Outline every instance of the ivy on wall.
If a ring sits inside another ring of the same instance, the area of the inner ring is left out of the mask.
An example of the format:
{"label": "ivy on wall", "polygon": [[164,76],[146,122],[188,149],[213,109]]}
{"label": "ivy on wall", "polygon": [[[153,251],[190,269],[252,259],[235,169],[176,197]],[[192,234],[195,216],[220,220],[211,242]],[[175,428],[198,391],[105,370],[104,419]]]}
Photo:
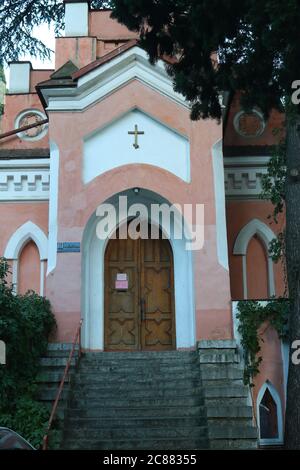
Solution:
{"label": "ivy on wall", "polygon": [[[239,322],[238,330],[241,337],[241,344],[243,347],[245,355],[244,383],[253,387],[252,379],[259,373],[259,367],[263,359],[260,353],[261,349],[262,335],[259,331],[263,324],[267,323],[276,330],[280,338],[287,337],[288,319],[290,304],[287,298],[278,298],[266,302],[250,300],[240,301],[238,304],[237,318]],[[274,148],[272,155],[268,164],[268,173],[262,177],[262,188],[261,199],[267,200],[271,202],[273,206],[273,212],[269,216],[270,223],[278,224],[280,214],[284,213],[285,203],[286,163],[286,149],[285,138],[282,134],[284,129],[275,129],[273,132],[275,137],[278,137],[278,143]],[[284,228],[270,244],[269,253],[275,263],[281,262],[283,269],[285,285],[287,286],[286,266],[285,263],[285,232]],[[285,296],[287,296],[287,288],[285,287]]]}
{"label": "ivy on wall", "polygon": [[262,356],[259,354],[261,350],[261,343],[263,339],[259,332],[262,325],[266,322],[276,330],[280,338],[284,338],[287,334],[287,326],[289,307],[289,301],[281,297],[280,299],[272,300],[266,303],[259,301],[254,301],[248,300],[238,302],[237,318],[239,322],[238,331],[241,336],[241,344],[244,350],[245,358],[244,383],[253,387],[252,379],[259,373],[259,367],[262,361]]}
{"label": "ivy on wall", "polygon": [[[274,129],[273,134],[278,137],[278,144],[275,146],[268,164],[268,173],[262,177],[262,192],[260,196],[261,199],[270,201],[273,206],[273,211],[268,218],[272,223],[278,224],[279,222],[278,217],[284,212],[285,204],[286,167],[286,146],[285,139],[282,135],[284,129]],[[285,232],[283,229],[270,244],[269,252],[272,258],[275,263],[282,262],[285,275],[285,283],[286,281],[285,256]]]}

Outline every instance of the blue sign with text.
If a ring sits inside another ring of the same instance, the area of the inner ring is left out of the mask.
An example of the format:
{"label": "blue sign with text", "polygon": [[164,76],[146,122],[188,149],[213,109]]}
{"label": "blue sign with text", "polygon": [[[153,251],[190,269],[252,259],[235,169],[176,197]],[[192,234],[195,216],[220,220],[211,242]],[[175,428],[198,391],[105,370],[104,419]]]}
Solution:
{"label": "blue sign with text", "polygon": [[61,242],[57,244],[57,252],[60,253],[79,253],[80,251],[80,242]]}

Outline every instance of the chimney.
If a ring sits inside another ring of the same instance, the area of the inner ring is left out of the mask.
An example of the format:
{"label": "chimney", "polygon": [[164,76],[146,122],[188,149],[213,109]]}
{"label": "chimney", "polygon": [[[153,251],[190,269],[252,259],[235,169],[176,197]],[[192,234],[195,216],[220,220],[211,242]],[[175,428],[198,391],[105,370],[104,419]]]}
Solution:
{"label": "chimney", "polygon": [[88,36],[89,32],[89,5],[90,1],[74,0],[64,0],[65,6],[65,37],[79,37]]}
{"label": "chimney", "polygon": [[31,62],[10,62],[10,69],[9,86],[8,90],[9,94],[22,94],[30,92],[30,75],[32,68]]}

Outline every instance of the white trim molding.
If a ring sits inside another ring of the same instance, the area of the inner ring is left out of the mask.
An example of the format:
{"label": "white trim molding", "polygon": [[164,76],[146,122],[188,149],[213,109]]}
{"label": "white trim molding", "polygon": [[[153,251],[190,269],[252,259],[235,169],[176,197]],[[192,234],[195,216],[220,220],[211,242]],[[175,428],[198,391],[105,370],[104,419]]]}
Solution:
{"label": "white trim molding", "polygon": [[100,101],[113,92],[134,80],[139,81],[188,109],[190,109],[190,105],[182,95],[174,91],[172,81],[166,71],[164,62],[160,60],[154,65],[150,64],[147,53],[139,47],[135,46],[106,63],[87,73],[78,80],[77,87],[43,88],[40,89],[47,104],[47,111],[82,111],[96,102]]}
{"label": "white trim molding", "polygon": [[[261,446],[268,445],[279,445],[283,444],[284,438],[283,439],[284,434],[283,429],[283,422],[282,405],[280,397],[276,389],[271,382],[267,380],[260,389],[258,394],[256,403],[257,421],[259,432],[259,442]],[[277,420],[278,434],[278,438],[268,439],[260,439],[260,414],[259,410],[260,404],[266,391],[268,390],[272,397],[276,405],[277,409]]]}
{"label": "white trim molding", "polygon": [[216,209],[216,224],[217,248],[218,260],[221,266],[222,266],[227,270],[229,269],[228,258],[227,228],[226,223],[225,193],[224,180],[224,169],[222,145],[223,143],[222,139],[221,139],[215,143],[212,148],[213,169],[214,177],[215,205]]}
{"label": "white trim molding", "polygon": [[249,243],[253,236],[256,235],[260,238],[264,245],[266,252],[268,267],[268,293],[270,297],[275,296],[275,285],[273,263],[272,257],[269,254],[270,243],[277,237],[268,226],[258,219],[252,219],[248,224],[243,227],[236,238],[233,250],[233,255],[242,255],[243,269],[243,281],[244,299],[248,299],[247,276],[247,252]]}
{"label": "white trim molding", "polygon": [[57,244],[58,222],[58,196],[59,174],[59,167],[60,153],[58,147],[54,141],[50,141],[50,172],[51,184],[50,188],[49,211],[49,236],[48,255],[47,276],[55,269],[57,260]]}
{"label": "white trim molding", "polygon": [[5,250],[4,257],[8,259],[18,259],[20,252],[27,242],[31,240],[34,241],[38,248],[40,256],[40,260],[46,260],[48,256],[48,239],[44,233],[37,225],[30,221],[28,221],[16,230],[10,239],[7,245]]}
{"label": "white trim molding", "polygon": [[262,178],[268,174],[268,164],[271,157],[258,156],[260,157],[252,156],[245,157],[224,157],[224,174],[226,197],[228,199],[257,199],[263,191],[262,183]]}
{"label": "white trim molding", "polygon": [[48,257],[48,239],[42,230],[35,224],[30,221],[28,221],[16,230],[9,240],[4,253],[4,257],[12,261],[12,283],[13,283],[15,292],[18,292],[18,278],[19,258],[23,248],[29,241],[33,241],[36,245],[38,249],[40,258],[40,295],[44,295],[44,280],[45,262]]}
{"label": "white trim molding", "polygon": [[28,159],[23,159],[19,160],[6,160],[0,161],[0,201],[30,201],[35,200],[44,201],[49,199],[50,182],[49,165],[49,159],[36,159],[32,160]]}

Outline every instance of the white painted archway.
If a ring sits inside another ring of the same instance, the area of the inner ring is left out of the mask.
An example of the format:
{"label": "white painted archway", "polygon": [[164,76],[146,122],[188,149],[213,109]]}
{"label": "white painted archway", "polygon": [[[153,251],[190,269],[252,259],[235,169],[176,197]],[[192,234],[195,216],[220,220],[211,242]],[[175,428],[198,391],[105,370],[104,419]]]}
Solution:
{"label": "white painted archway", "polygon": [[13,276],[12,281],[14,286],[14,290],[18,293],[18,263],[20,254],[27,243],[32,240],[36,245],[38,249],[40,258],[40,295],[44,295],[44,284],[45,262],[48,257],[48,239],[44,233],[37,225],[30,221],[28,221],[18,228],[13,234],[9,240],[4,253],[4,257],[9,260],[12,260],[13,264],[12,274]]}
{"label": "white painted archway", "polygon": [[[100,240],[96,234],[96,229],[99,219],[94,213],[88,222],[84,232],[82,243],[82,311],[83,321],[82,344],[83,348],[93,350],[104,350],[104,259],[105,251],[109,237],[105,240]],[[195,347],[196,339],[193,261],[193,252],[186,250],[186,239],[178,240],[171,237],[170,242],[173,251],[174,267],[175,307],[176,329],[176,345],[177,349],[191,348]],[[127,193],[129,203],[142,203],[149,207],[151,203],[165,203],[168,202],[156,194],[145,190],[141,190],[142,195],[136,196],[130,189]],[[118,194],[108,202],[114,204]],[[161,226],[162,231],[168,233],[168,229]]]}

